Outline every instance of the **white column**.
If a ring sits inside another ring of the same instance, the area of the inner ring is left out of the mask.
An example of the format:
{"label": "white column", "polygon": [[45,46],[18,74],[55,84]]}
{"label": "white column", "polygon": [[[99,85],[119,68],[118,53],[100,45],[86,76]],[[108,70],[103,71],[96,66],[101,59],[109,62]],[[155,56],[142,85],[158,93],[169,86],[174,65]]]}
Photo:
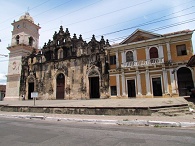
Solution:
{"label": "white column", "polygon": [[119,66],[118,54],[118,50],[116,53],[116,68],[120,67]]}
{"label": "white column", "polygon": [[117,74],[116,77],[117,90],[117,96],[120,96],[120,85],[119,74]]}
{"label": "white column", "polygon": [[125,51],[121,52],[122,62],[123,66],[125,62],[126,62],[125,57],[125,52],[123,52]]}
{"label": "white column", "polygon": [[170,77],[172,90],[173,91],[171,92],[176,94],[177,92],[176,87],[176,83],[175,76],[176,78],[175,74],[176,70],[175,72],[174,69],[170,69]]}
{"label": "white column", "polygon": [[167,72],[165,68],[163,68],[163,78],[164,88],[165,94],[166,94],[170,93],[168,91],[168,85]]}
{"label": "white column", "polygon": [[166,43],[167,51],[168,55],[167,53],[168,57],[168,61],[169,60],[173,59],[171,58],[170,45],[169,43]]}
{"label": "white column", "polygon": [[159,45],[158,50],[159,59],[160,58],[164,58],[163,46],[161,45]]}
{"label": "white column", "polygon": [[137,50],[135,48],[133,52],[134,61],[137,61]]}
{"label": "white column", "polygon": [[149,52],[149,48],[147,47],[145,48],[146,56],[146,60],[150,59]]}
{"label": "white column", "polygon": [[140,73],[139,71],[136,71],[137,84],[138,92],[138,96],[142,96],[142,90],[141,86]]}
{"label": "white column", "polygon": [[123,50],[122,55],[122,62],[125,63],[126,61],[125,52]]}
{"label": "white column", "polygon": [[146,83],[146,88],[147,94],[145,94],[150,96],[151,94],[150,82],[149,71],[147,68],[145,73]]}
{"label": "white column", "polygon": [[122,71],[122,96],[126,96],[125,89],[126,89],[125,86],[125,78],[124,71]]}

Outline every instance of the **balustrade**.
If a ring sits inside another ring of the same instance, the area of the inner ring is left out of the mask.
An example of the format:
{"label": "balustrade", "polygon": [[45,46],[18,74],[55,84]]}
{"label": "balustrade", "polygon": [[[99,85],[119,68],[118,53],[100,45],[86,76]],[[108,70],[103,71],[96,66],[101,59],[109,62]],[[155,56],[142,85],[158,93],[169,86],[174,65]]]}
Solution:
{"label": "balustrade", "polygon": [[144,60],[136,61],[126,62],[122,64],[121,63],[121,67],[126,68],[131,67],[129,68],[140,66],[150,66],[162,64],[164,63],[164,58],[153,58],[148,60]]}

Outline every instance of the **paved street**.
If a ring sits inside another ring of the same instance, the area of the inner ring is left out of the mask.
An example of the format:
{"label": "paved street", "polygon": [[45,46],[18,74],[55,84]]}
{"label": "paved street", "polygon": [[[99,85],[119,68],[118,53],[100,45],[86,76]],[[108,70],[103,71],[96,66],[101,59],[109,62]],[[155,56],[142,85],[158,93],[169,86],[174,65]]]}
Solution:
{"label": "paved street", "polygon": [[195,129],[179,129],[173,128],[151,127],[132,127],[124,126],[108,125],[90,124],[74,122],[51,121],[23,119],[14,119],[4,118],[0,117],[0,130],[1,128],[0,137],[0,145],[3,146],[45,146],[52,145],[61,146],[106,146],[104,145],[113,146],[147,146],[145,145],[152,146],[163,146],[167,145],[174,146],[194,146],[195,142]]}

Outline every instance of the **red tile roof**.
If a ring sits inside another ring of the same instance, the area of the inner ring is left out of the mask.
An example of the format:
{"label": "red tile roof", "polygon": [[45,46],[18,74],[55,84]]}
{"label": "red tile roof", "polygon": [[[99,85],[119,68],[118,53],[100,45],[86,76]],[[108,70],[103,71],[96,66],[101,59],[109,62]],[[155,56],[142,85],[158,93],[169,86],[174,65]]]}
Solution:
{"label": "red tile roof", "polygon": [[186,29],[186,30],[179,31],[175,32],[168,33],[166,34],[161,35],[163,36],[167,36],[179,34],[184,33],[193,32],[193,30]]}

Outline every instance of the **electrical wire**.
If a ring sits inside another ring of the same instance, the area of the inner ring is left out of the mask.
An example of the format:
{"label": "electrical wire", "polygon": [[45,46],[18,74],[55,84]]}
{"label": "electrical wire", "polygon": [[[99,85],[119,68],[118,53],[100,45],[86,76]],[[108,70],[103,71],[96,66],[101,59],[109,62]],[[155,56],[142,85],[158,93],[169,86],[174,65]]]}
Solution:
{"label": "electrical wire", "polygon": [[[19,14],[18,14],[12,17],[8,18],[7,19],[2,21],[0,24],[4,23],[11,19],[15,18],[15,17],[20,16],[25,13],[21,13]],[[46,1],[42,3],[37,5],[34,7],[28,10],[30,11],[38,7],[39,7],[44,4],[48,2],[49,1],[51,0],[46,0]]]}

